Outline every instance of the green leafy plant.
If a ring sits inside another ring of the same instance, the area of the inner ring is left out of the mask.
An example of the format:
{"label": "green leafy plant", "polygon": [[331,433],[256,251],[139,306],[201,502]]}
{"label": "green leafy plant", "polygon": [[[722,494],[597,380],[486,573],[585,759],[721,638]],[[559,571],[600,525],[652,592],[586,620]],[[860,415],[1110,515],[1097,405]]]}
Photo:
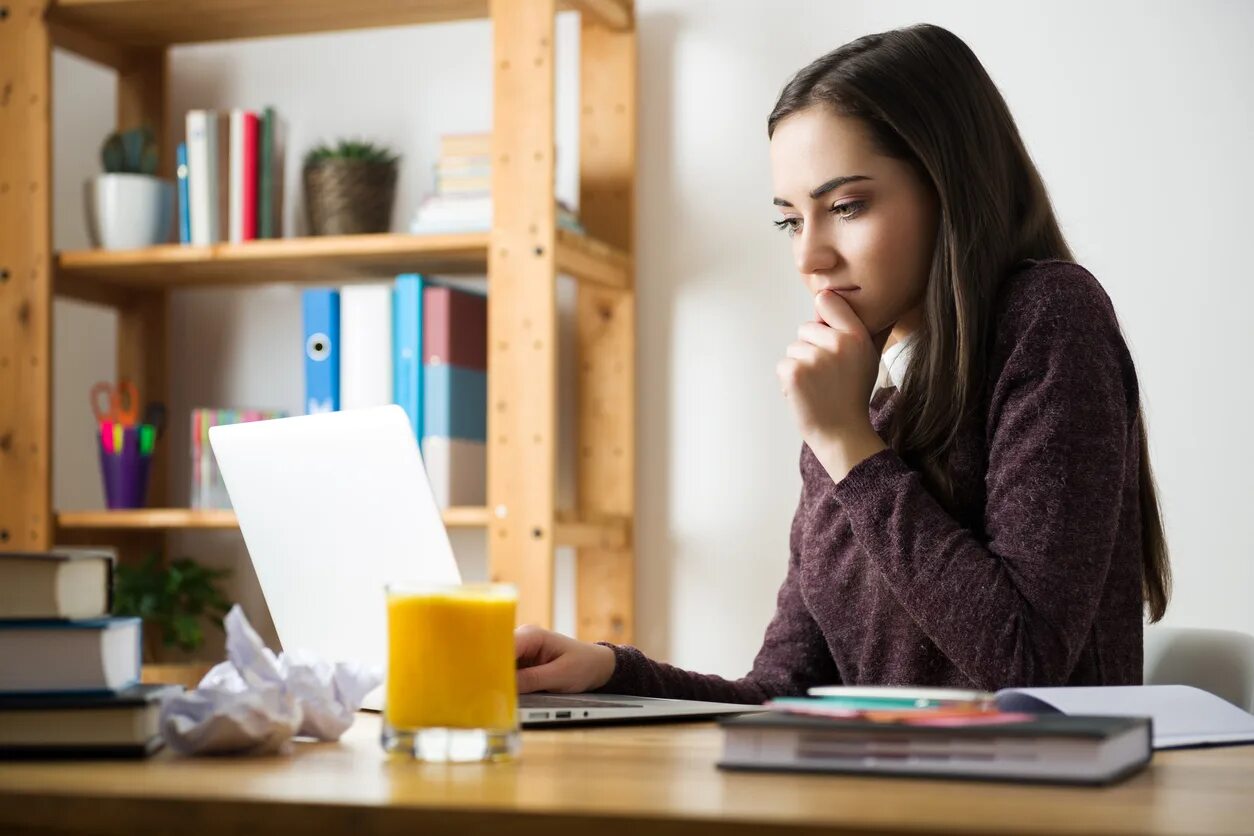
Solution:
{"label": "green leafy plant", "polygon": [[145,638],[151,655],[157,644],[189,652],[197,650],[204,642],[203,622],[208,620],[222,630],[222,620],[230,605],[217,583],[231,574],[229,570],[207,568],[188,558],[179,558],[168,563],[162,562],[156,553],[151,553],[137,566],[119,564],[115,569],[114,602],[113,611],[115,615],[138,616],[144,620]]}
{"label": "green leafy plant", "polygon": [[101,150],[102,165],[107,173],[131,173],[153,175],[157,172],[159,157],[159,149],[153,132],[150,127],[145,126],[126,131],[111,133],[106,139]]}
{"label": "green leafy plant", "polygon": [[400,157],[387,147],[366,141],[341,139],[334,145],[321,144],[308,151],[303,162],[306,168],[332,161],[345,161],[388,166],[395,165]]}

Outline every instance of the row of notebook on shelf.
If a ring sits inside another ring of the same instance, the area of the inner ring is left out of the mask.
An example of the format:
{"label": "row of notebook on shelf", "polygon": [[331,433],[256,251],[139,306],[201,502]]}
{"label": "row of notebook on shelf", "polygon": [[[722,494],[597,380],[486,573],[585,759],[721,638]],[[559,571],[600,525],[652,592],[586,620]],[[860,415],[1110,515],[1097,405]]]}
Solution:
{"label": "row of notebook on shelf", "polygon": [[[389,282],[304,290],[302,304],[304,336],[305,412],[313,413],[396,404],[404,408],[421,449],[427,473],[440,507],[481,506],[486,503],[487,303],[485,295],[435,283],[418,274],[404,274]],[[197,409],[192,413],[192,476],[191,507],[197,509],[230,508],[229,499],[208,442],[209,426],[281,417],[286,413],[273,411]]]}

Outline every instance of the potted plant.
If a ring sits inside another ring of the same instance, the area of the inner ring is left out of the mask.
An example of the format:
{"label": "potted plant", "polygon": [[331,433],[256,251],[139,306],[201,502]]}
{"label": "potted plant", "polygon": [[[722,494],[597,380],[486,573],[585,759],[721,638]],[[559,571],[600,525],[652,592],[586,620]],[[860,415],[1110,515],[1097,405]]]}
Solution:
{"label": "potted plant", "polygon": [[308,152],[304,160],[303,177],[306,210],[309,232],[314,235],[331,235],[387,232],[390,228],[397,176],[399,157],[388,148],[364,141],[340,140],[335,146],[320,145]]}
{"label": "potted plant", "polygon": [[155,175],[158,168],[158,149],[152,130],[146,126],[131,130],[110,134],[102,146],[101,157],[105,173],[89,179],[84,185],[87,226],[93,246],[108,249],[133,249],[170,241],[173,228],[175,192],[173,182]]}
{"label": "potted plant", "polygon": [[204,625],[207,621],[222,630],[222,619],[230,606],[218,583],[230,574],[229,570],[207,568],[186,557],[164,563],[156,553],[151,553],[138,565],[118,564],[115,570],[113,614],[143,618],[144,662],[154,662],[159,648],[176,648],[186,654],[194,654],[204,643]]}

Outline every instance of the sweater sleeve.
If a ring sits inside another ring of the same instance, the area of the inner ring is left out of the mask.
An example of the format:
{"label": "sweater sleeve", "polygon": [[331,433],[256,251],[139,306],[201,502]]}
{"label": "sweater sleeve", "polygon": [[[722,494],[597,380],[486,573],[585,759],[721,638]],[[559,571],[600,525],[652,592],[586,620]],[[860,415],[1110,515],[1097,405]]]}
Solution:
{"label": "sweater sleeve", "polygon": [[884,450],[859,464],[836,487],[836,496],[848,512],[852,531],[900,604],[935,645],[980,688],[1065,685],[1094,622],[1119,523],[1124,479],[1137,477],[1135,451],[1129,444],[1138,401],[1125,347],[1107,297],[1091,277],[1089,282],[1067,282],[1048,297],[1009,318],[1015,323],[1002,353],[1006,360],[992,390],[987,429],[989,448],[983,542],[949,515],[896,453]]}
{"label": "sweater sleeve", "polygon": [[650,659],[634,647],[605,644],[614,650],[617,665],[611,678],[599,691],[606,693],[750,704],[759,704],[774,696],[803,695],[811,685],[840,684],[839,676],[824,639],[801,596],[799,565],[804,505],[804,495],[795,514],[790,535],[790,560],[786,577],[778,593],[776,609],[750,673],[737,681],[713,675],[699,674]]}

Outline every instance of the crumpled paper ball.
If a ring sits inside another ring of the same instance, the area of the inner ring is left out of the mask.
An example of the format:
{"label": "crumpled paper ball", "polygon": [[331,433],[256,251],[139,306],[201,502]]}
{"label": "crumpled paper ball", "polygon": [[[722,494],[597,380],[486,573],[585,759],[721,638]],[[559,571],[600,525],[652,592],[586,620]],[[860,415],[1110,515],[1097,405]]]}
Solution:
{"label": "crumpled paper ball", "polygon": [[350,726],[365,696],[382,682],[381,672],[353,663],[329,663],[306,651],[291,650],[277,657],[264,645],[238,605],[234,605],[224,620],[228,661],[216,665],[203,678],[196,689],[167,699],[162,705],[159,728],[167,745],[181,754],[267,754],[284,751],[294,736],[306,736],[326,741],[337,741]]}

